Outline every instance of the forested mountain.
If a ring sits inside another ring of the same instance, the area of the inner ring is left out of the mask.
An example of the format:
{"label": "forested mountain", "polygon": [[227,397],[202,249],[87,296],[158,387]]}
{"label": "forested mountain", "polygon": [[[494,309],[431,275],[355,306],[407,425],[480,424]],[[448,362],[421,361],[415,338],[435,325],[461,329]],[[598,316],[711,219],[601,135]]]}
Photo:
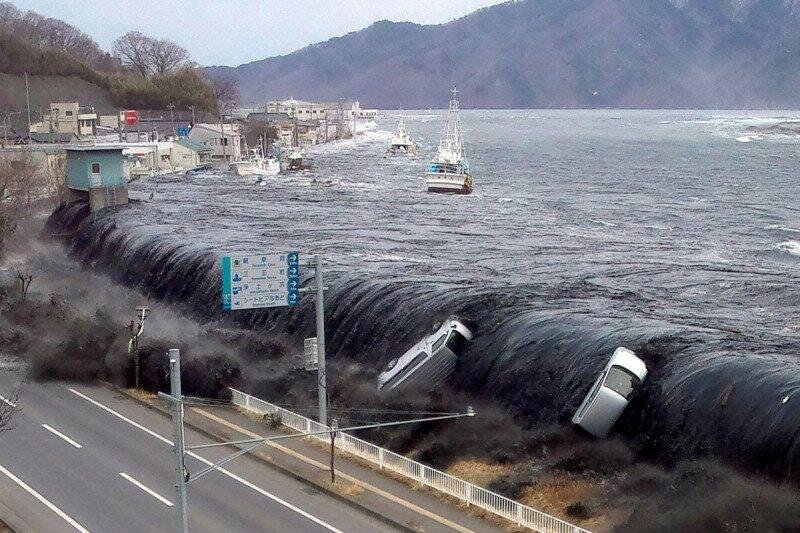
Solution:
{"label": "forested mountain", "polygon": [[465,107],[626,107],[779,108],[800,106],[800,2],[794,0],[519,0],[487,8],[443,25],[423,25],[380,21],[365,29],[307,47],[286,56],[270,58],[236,67],[212,67],[211,72],[237,80],[245,100],[261,101],[275,96],[328,100],[344,97],[357,97],[366,105],[388,108],[440,107],[446,105],[448,87],[458,84]]}

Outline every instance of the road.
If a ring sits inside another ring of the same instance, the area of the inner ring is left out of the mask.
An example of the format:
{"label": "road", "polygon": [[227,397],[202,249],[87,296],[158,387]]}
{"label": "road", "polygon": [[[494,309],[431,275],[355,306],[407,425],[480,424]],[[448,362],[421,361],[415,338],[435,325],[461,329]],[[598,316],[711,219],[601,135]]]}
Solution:
{"label": "road", "polygon": [[[10,398],[18,379],[15,373],[0,372],[0,396],[16,403],[18,410],[12,421],[12,429],[0,435],[0,516],[19,531],[57,532],[62,531],[167,531],[177,529],[170,420],[104,387],[61,383],[23,383],[19,399]],[[188,485],[190,530],[215,532],[254,531],[276,532],[297,531],[331,532],[342,531],[396,531],[389,524],[314,488],[246,456],[227,463],[222,471],[211,473]],[[227,448],[204,450],[187,458],[187,468],[194,473],[231,453]],[[204,444],[212,441],[187,427],[185,432],[187,445]]]}

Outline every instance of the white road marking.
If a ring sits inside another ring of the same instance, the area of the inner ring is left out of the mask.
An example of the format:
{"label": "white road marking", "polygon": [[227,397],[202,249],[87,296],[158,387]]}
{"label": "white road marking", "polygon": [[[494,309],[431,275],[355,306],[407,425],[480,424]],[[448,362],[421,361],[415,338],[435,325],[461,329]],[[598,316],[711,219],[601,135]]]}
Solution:
{"label": "white road marking", "polygon": [[90,532],[78,523],[68,515],[45,498],[35,490],[29,486],[0,464],[0,471],[50,509],[81,533],[88,533]]}
{"label": "white road marking", "polygon": [[81,449],[82,445],[70,438],[65,435],[57,430],[46,424],[42,424],[42,427],[62,439],[76,448]]}
{"label": "white road marking", "polygon": [[168,500],[143,484],[124,472],[120,472],[119,475],[139,488],[152,496],[166,505],[172,508],[173,503]]}
{"label": "white road marking", "polygon": [[[335,533],[343,533],[342,531],[286,501],[244,479],[224,468],[217,468],[219,472],[240,483],[260,494],[314,522],[328,530]],[[110,414],[143,431],[163,442],[171,446],[173,445],[172,441],[128,418],[111,408],[72,388],[67,389],[74,394],[86,400]],[[196,459],[209,466],[214,463],[188,450],[187,455]]]}
{"label": "white road marking", "polygon": [[12,401],[0,395],[0,400],[8,405],[13,408],[15,408],[17,407],[15,403]]}

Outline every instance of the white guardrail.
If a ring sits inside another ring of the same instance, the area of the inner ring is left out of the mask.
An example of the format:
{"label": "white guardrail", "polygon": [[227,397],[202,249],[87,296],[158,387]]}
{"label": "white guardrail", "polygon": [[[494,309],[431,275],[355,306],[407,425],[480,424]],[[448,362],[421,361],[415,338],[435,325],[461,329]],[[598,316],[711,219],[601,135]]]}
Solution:
{"label": "white guardrail", "polygon": [[[370,462],[378,466],[403,475],[421,484],[435,489],[518,524],[543,533],[590,533],[584,529],[463,480],[427,466],[348,434],[340,431],[335,441],[336,447]],[[230,389],[232,393],[232,403],[249,411],[263,415],[278,415],[282,424],[300,432],[322,431],[330,428],[315,421],[234,389]],[[325,434],[308,437],[329,443],[329,437]]]}

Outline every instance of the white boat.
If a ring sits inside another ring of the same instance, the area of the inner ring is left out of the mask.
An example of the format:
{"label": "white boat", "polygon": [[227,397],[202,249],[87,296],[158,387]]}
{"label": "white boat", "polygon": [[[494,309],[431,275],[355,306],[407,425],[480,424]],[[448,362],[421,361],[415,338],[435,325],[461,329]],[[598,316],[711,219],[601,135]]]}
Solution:
{"label": "white boat", "polygon": [[398,125],[396,132],[390,141],[388,151],[392,154],[402,154],[417,155],[417,146],[415,141],[411,137],[407,131],[405,123],[402,120]]}
{"label": "white boat", "polygon": [[284,163],[283,171],[304,171],[311,170],[311,164],[308,160],[304,160],[301,152],[296,149],[292,149],[288,154]]}
{"label": "white boat", "polygon": [[457,99],[457,90],[454,86],[452,91],[453,97],[449,104],[446,125],[438,148],[436,157],[431,161],[425,173],[428,192],[470,194],[473,188],[472,176],[470,171],[469,164],[464,155],[463,140],[461,135],[459,113],[459,103]]}
{"label": "white boat", "polygon": [[258,148],[248,150],[248,156],[241,160],[231,163],[229,167],[231,171],[240,176],[264,176],[277,175],[280,171],[280,165],[277,159],[270,157],[264,158]]}

